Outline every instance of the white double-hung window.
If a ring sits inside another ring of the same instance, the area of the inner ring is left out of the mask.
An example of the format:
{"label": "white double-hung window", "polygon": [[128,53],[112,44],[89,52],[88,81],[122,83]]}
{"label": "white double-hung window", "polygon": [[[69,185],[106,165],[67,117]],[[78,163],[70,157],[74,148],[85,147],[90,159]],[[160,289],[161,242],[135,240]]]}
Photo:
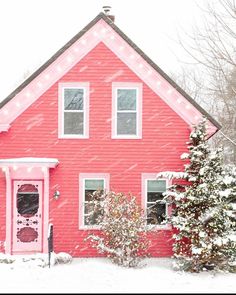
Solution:
{"label": "white double-hung window", "polygon": [[126,82],[120,83],[115,81],[112,85],[112,94],[113,98],[112,109],[112,138],[129,139],[137,139],[142,137],[142,83],[132,83]]}
{"label": "white double-hung window", "polygon": [[103,213],[100,211],[95,209],[95,203],[100,201],[99,194],[94,196],[94,192],[99,191],[103,192],[109,190],[109,174],[103,173],[80,173],[79,180],[79,201],[80,205],[79,218],[79,227],[82,229],[99,228],[98,218]]}
{"label": "white double-hung window", "polygon": [[171,207],[167,205],[166,201],[164,199],[164,194],[168,188],[169,184],[167,179],[157,179],[156,174],[142,173],[142,187],[143,203],[143,207],[146,211],[147,225],[161,227],[170,227],[166,222],[167,218],[171,213]]}
{"label": "white double-hung window", "polygon": [[88,138],[88,129],[89,119],[88,121],[89,112],[88,108],[89,104],[89,87],[88,83],[60,83],[59,86],[59,137],[64,138]]}

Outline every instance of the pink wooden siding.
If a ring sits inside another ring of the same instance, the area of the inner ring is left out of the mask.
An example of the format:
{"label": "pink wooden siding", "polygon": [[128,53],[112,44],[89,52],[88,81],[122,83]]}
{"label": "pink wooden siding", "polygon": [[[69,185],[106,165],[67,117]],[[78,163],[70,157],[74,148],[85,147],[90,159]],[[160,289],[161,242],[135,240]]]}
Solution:
{"label": "pink wooden siding", "polygon": [[[138,197],[141,205],[142,173],[155,173],[165,170],[183,170],[183,164],[180,158],[180,154],[186,151],[186,144],[189,134],[189,130],[187,124],[147,86],[143,84],[143,98],[142,139],[111,139],[112,125],[111,117],[112,111],[112,82],[123,82],[142,83],[140,79],[111,51],[101,42],[96,47],[46,92],[21,115],[14,122],[8,133],[0,133],[0,158],[27,157],[50,157],[59,159],[58,167],[50,170],[50,201],[49,222],[54,223],[54,239],[55,251],[65,251],[75,256],[94,256],[98,253],[83,240],[87,235],[88,231],[79,230],[79,173],[110,173],[110,189],[119,192],[132,193]],[[58,139],[58,83],[77,82],[90,82],[89,139]],[[171,256],[171,231],[164,230],[156,233],[150,233],[152,240],[151,255],[156,256]],[[5,241],[5,214],[6,208],[5,189],[6,183],[4,174],[0,171],[0,241]],[[60,190],[60,197],[57,201],[53,199],[54,190]]]}

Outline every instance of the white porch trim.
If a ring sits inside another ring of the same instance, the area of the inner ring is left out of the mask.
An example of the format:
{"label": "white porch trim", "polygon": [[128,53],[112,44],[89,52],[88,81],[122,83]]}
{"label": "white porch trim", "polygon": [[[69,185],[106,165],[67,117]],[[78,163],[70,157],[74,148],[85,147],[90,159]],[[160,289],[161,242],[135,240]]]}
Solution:
{"label": "white porch trim", "polygon": [[12,190],[12,181],[19,178],[19,174],[22,181],[23,180],[36,179],[40,179],[44,182],[43,195],[43,217],[44,215],[43,224],[43,230],[42,234],[43,242],[43,253],[47,253],[48,248],[47,241],[48,228],[49,218],[49,169],[54,168],[58,165],[59,161],[54,158],[40,158],[26,157],[23,158],[0,159],[0,168],[5,172],[6,182],[6,230],[5,253],[8,254],[12,254]]}
{"label": "white porch trim", "polygon": [[15,165],[22,166],[30,166],[43,167],[54,168],[58,165],[59,161],[57,159],[53,158],[40,158],[28,157],[24,157],[22,158],[16,158],[4,159],[0,159],[0,167],[14,167]]}

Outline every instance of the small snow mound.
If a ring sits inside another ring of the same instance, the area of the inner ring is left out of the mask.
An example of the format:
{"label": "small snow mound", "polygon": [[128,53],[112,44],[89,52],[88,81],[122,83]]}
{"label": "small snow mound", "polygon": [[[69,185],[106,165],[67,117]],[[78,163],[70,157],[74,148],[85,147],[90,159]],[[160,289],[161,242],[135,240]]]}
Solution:
{"label": "small snow mound", "polygon": [[38,253],[40,254],[30,255],[25,255],[17,258],[16,261],[17,263],[21,263],[24,262],[31,266],[47,267],[46,266],[48,265],[48,256],[45,254]]}
{"label": "small snow mound", "polygon": [[72,256],[69,254],[64,252],[60,252],[56,254],[55,255],[55,262],[61,264],[71,263],[72,261]]}
{"label": "small snow mound", "polygon": [[15,258],[13,256],[2,253],[0,253],[0,263],[4,263],[9,264],[13,263],[15,260]]}
{"label": "small snow mound", "polygon": [[[48,254],[44,254],[40,253],[27,255],[10,255],[2,253],[0,253],[0,263],[11,264],[13,263],[19,266],[20,265],[27,265],[31,267],[33,266],[46,267],[49,265],[49,259]],[[62,264],[71,263],[72,259],[72,256],[67,253],[62,252],[58,253],[52,252],[51,255],[50,261],[50,265],[53,266],[57,264]]]}

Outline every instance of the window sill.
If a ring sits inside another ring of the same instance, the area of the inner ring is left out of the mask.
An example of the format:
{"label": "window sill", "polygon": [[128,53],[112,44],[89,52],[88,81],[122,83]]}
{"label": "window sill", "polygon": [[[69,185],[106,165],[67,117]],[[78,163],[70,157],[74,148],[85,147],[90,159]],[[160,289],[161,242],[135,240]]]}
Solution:
{"label": "window sill", "polygon": [[61,139],[89,139],[89,136],[85,135],[87,136],[83,135],[59,135],[58,138]]}
{"label": "window sill", "polygon": [[[148,231],[161,230],[171,230],[174,228],[169,224],[165,224],[167,225],[148,225],[147,227]],[[101,227],[99,226],[81,226],[80,225],[79,230],[101,230]]]}
{"label": "window sill", "polygon": [[172,230],[172,225],[170,224],[167,224],[163,225],[147,225],[147,227],[148,231],[161,230]]}
{"label": "window sill", "polygon": [[87,226],[83,225],[84,226],[79,226],[79,230],[101,230],[101,227],[98,225],[91,226]]}
{"label": "window sill", "polygon": [[142,139],[142,136],[133,135],[132,137],[132,135],[128,136],[129,135],[125,136],[127,135],[119,135],[121,136],[117,135],[113,135],[112,138],[113,139]]}

